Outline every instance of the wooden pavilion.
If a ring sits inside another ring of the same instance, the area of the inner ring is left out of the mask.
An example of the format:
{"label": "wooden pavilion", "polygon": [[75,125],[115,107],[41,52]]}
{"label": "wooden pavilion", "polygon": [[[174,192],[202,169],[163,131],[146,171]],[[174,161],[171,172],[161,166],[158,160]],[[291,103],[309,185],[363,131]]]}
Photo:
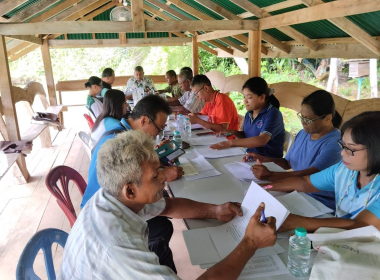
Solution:
{"label": "wooden pavilion", "polygon": [[[57,97],[49,48],[162,46],[192,45],[192,67],[196,75],[198,71],[198,47],[218,56],[248,57],[249,72],[248,77],[260,76],[261,58],[273,57],[294,58],[326,58],[333,57],[356,58],[380,58],[380,0],[200,0],[127,0],[128,8],[132,15],[132,22],[110,21],[110,11],[123,2],[117,0],[4,0],[0,4],[0,67],[1,101],[0,112],[4,119],[0,117],[0,131],[5,139],[20,140],[20,134],[15,107],[17,101],[15,90],[11,83],[8,59],[14,61],[35,49],[41,48],[47,83],[47,98],[50,106],[57,106]],[[17,163],[23,176],[27,181],[29,175],[23,157],[18,157]]]}

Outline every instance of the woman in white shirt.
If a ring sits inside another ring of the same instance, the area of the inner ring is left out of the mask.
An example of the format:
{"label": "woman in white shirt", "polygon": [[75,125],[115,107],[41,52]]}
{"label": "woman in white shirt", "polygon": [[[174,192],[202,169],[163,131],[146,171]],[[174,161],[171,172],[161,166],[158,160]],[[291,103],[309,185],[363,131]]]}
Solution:
{"label": "woman in white shirt", "polygon": [[105,131],[109,130],[118,123],[127,112],[128,105],[125,100],[125,96],[123,92],[119,90],[111,89],[106,92],[104,97],[103,104],[103,109],[101,114],[97,118],[92,129],[91,140],[89,144],[91,149],[94,147],[104,133]]}

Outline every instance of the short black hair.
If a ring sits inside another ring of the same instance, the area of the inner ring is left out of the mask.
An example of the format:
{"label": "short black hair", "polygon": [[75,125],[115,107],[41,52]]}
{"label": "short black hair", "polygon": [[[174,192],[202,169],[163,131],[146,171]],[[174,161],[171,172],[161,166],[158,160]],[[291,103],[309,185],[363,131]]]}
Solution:
{"label": "short black hair", "polygon": [[278,99],[274,96],[273,91],[269,87],[267,83],[263,78],[259,77],[252,77],[246,81],[242,88],[243,89],[247,88],[250,92],[259,96],[265,95],[265,100],[270,103],[279,110],[280,104],[280,103]]}
{"label": "short black hair", "polygon": [[140,66],[136,66],[134,70],[136,72],[143,72],[144,71],[142,67]]}
{"label": "short black hair", "polygon": [[191,83],[191,87],[195,86],[196,85],[202,86],[206,85],[211,87],[212,86],[211,82],[206,75],[195,75]]}
{"label": "short black hair", "polygon": [[85,87],[88,88],[89,88],[93,85],[101,85],[101,80],[100,78],[95,76],[91,76],[88,81],[88,82],[85,83]]}
{"label": "short black hair", "polygon": [[110,77],[114,74],[114,70],[110,68],[105,68],[102,73],[102,78],[109,77]]}
{"label": "short black hair", "polygon": [[171,77],[177,77],[177,75],[175,71],[174,70],[170,70],[166,72],[167,75]]}
{"label": "short black hair", "polygon": [[184,71],[188,71],[192,73],[193,76],[193,70],[189,67],[186,66],[182,68],[181,67],[180,72]]}
{"label": "short black hair", "polygon": [[364,145],[367,150],[367,169],[368,171],[367,176],[369,176],[380,173],[380,145],[379,141],[380,137],[380,111],[369,111],[360,114],[352,118],[343,124],[341,131],[342,138],[347,129],[351,131],[351,136],[354,143]]}
{"label": "short black hair", "polygon": [[187,70],[181,70],[181,73],[180,71],[179,76],[183,77],[185,81],[186,80],[189,80],[191,82],[193,78],[192,72],[191,72]]}
{"label": "short black hair", "polygon": [[302,102],[302,104],[309,105],[316,116],[321,117],[325,115],[332,114],[332,121],[333,125],[335,128],[339,128],[341,124],[342,120],[342,118],[339,113],[335,110],[335,103],[333,98],[331,94],[328,92],[324,90],[317,90],[312,93],[304,98]]}
{"label": "short black hair", "polygon": [[129,117],[135,120],[139,119],[140,117],[145,116],[153,120],[156,120],[157,115],[160,111],[168,115],[169,115],[173,112],[172,111],[168,103],[162,98],[156,95],[148,95],[140,100],[136,105],[133,110]]}

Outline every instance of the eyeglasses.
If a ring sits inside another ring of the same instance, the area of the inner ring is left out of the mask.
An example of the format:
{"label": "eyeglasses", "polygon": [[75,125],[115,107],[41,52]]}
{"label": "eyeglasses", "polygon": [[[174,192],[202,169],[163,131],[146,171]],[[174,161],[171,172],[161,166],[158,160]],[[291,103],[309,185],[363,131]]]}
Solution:
{"label": "eyeglasses", "polygon": [[325,117],[326,115],[326,114],[319,117],[313,119],[309,119],[302,116],[301,113],[297,113],[297,117],[299,118],[301,122],[303,122],[307,125],[309,125],[315,121],[319,119],[321,119]]}
{"label": "eyeglasses", "polygon": [[354,153],[358,151],[366,150],[367,148],[356,150],[352,150],[346,146],[344,144],[342,140],[342,139],[338,140],[337,141],[338,145],[342,148],[340,149],[344,149],[349,156],[354,156]]}
{"label": "eyeglasses", "polygon": [[160,132],[164,131],[165,128],[159,128],[149,116],[148,118],[158,131],[158,133],[162,133]]}
{"label": "eyeglasses", "polygon": [[198,91],[194,92],[195,96],[198,96],[199,92],[205,87],[203,85]]}

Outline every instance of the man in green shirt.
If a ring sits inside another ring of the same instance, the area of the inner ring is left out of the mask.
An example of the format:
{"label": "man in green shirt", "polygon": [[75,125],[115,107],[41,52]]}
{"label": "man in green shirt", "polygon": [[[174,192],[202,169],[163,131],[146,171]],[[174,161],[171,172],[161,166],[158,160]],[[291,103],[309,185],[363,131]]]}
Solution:
{"label": "man in green shirt", "polygon": [[101,97],[105,98],[104,97],[104,96],[107,90],[111,89],[113,87],[111,87],[115,80],[115,73],[113,69],[109,68],[105,68],[102,74],[102,89],[100,93]]}
{"label": "man in green shirt", "polygon": [[170,70],[166,72],[165,77],[166,82],[167,80],[168,85],[169,86],[162,90],[157,91],[161,94],[162,93],[167,93],[165,92],[171,93],[173,98],[180,98],[182,95],[182,90],[179,85],[176,72],[174,70]]}

